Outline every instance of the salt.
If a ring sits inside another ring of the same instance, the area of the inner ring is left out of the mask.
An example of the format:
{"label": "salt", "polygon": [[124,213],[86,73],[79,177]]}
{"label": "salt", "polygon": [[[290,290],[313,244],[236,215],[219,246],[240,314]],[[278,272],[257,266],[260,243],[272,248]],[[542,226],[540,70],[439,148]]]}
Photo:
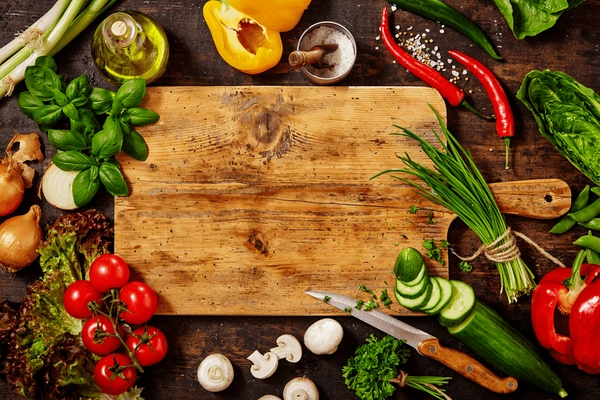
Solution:
{"label": "salt", "polygon": [[304,68],[313,75],[324,78],[334,78],[342,75],[352,68],[355,58],[355,50],[351,40],[347,35],[337,29],[326,26],[321,26],[311,31],[305,35],[299,47],[301,51],[308,51],[315,46],[327,44],[338,44],[338,49],[323,56],[323,63],[333,67],[320,69],[306,64]]}

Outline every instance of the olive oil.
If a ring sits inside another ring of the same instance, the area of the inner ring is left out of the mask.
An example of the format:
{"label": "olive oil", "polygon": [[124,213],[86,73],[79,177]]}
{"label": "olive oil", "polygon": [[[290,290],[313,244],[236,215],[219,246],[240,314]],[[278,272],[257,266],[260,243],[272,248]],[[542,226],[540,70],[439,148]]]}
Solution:
{"label": "olive oil", "polygon": [[110,81],[118,84],[134,78],[142,78],[148,83],[158,78],[165,71],[169,52],[169,44],[165,33],[161,26],[153,19],[147,15],[132,11],[114,13],[105,19],[97,28],[94,35],[92,45],[92,54],[94,62],[102,74]]}

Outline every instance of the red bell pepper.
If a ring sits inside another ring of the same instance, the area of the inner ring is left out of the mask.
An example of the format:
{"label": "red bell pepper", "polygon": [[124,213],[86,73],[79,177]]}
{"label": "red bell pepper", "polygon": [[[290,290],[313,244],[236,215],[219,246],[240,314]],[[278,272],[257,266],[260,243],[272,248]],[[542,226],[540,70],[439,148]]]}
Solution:
{"label": "red bell pepper", "polygon": [[[545,275],[533,292],[531,309],[533,327],[539,343],[548,350],[553,357],[564,364],[575,364],[582,370],[591,374],[596,374],[600,373],[600,312],[600,280],[594,280],[600,273],[600,265],[582,264],[585,254],[583,250],[577,257],[572,268],[558,268]],[[563,335],[556,332],[554,316],[556,307],[564,314],[569,315],[569,328],[570,336]]]}

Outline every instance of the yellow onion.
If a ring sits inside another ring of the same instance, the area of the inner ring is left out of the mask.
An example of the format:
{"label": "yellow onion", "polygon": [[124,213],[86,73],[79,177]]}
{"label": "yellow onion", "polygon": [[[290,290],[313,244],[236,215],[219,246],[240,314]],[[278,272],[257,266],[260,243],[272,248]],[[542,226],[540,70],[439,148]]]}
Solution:
{"label": "yellow onion", "polygon": [[3,159],[0,163],[0,216],[8,215],[16,210],[23,200],[24,192],[24,182],[18,170],[13,167],[11,158],[7,159]]}
{"label": "yellow onion", "polygon": [[12,271],[17,271],[31,264],[38,256],[37,250],[43,239],[43,233],[40,227],[39,223],[41,216],[41,210],[39,206],[33,205],[27,214],[10,218],[0,225],[0,264]]}
{"label": "yellow onion", "polygon": [[54,164],[51,164],[47,169],[42,180],[42,191],[46,200],[55,207],[64,210],[73,210],[79,208],[75,203],[73,193],[73,182],[78,173],[77,171],[63,171]]}

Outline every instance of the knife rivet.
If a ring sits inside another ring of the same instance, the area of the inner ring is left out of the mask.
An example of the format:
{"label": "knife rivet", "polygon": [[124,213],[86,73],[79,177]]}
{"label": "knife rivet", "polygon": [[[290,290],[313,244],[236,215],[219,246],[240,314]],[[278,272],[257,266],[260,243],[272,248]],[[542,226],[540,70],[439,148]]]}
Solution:
{"label": "knife rivet", "polygon": [[512,387],[513,389],[515,385],[514,382],[512,382],[512,381],[508,383],[508,387],[512,389]]}
{"label": "knife rivet", "polygon": [[429,352],[433,354],[436,353],[437,350],[435,346],[430,346],[429,348]]}
{"label": "knife rivet", "polygon": [[466,367],[466,372],[470,373],[473,372],[473,366],[469,365],[467,366]]}

